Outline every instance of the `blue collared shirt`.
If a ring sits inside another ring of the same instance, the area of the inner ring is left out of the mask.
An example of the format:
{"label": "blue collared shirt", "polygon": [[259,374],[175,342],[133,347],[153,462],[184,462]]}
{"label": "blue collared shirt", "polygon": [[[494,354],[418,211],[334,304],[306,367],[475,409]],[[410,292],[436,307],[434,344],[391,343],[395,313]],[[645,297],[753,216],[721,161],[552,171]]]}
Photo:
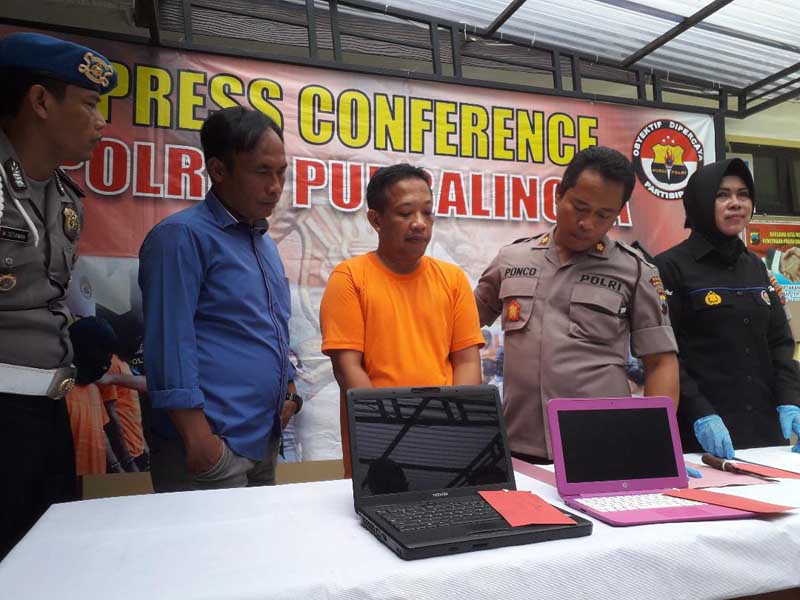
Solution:
{"label": "blue collared shirt", "polygon": [[288,327],[291,306],[288,282],[274,240],[235,220],[211,191],[203,202],[169,217],[157,225],[147,236],[140,250],[139,282],[143,295],[145,328],[144,356],[149,394],[154,408],[171,409],[202,408],[215,433],[221,436],[237,454],[256,460],[264,459],[270,433],[280,434],[280,413],[286,393],[287,380],[292,379],[294,371],[288,359],[289,338]]}

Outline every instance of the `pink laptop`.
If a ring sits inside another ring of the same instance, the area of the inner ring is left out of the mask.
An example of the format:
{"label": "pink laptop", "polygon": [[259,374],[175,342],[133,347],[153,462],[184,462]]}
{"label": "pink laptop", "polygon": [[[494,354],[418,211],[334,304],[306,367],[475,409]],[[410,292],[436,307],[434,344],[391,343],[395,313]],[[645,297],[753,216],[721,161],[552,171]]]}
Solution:
{"label": "pink laptop", "polygon": [[653,523],[741,518],[752,517],[755,513],[665,496],[660,492],[675,488],[688,488],[688,483],[674,408],[669,398],[652,397],[644,398],[552,399],[547,406],[558,492],[568,505],[612,525],[623,526]]}

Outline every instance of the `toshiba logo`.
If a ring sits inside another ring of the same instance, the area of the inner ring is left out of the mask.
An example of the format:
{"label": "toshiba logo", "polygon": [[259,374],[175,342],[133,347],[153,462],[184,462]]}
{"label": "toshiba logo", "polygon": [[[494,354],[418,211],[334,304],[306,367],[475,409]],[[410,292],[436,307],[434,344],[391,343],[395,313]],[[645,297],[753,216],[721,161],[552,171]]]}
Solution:
{"label": "toshiba logo", "polygon": [[432,494],[432,497],[442,497],[447,496],[450,494],[447,492],[438,492]]}

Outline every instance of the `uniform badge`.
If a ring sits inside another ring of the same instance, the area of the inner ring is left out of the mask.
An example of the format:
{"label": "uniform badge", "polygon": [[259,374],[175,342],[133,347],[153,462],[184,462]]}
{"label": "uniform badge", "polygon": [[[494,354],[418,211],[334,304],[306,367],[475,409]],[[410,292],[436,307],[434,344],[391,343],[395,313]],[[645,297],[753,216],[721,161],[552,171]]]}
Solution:
{"label": "uniform badge", "polygon": [[520,303],[515,299],[513,299],[508,302],[506,315],[508,321],[512,321],[515,322],[520,320],[521,312]]}
{"label": "uniform badge", "polygon": [[712,290],[707,293],[705,297],[705,303],[710,306],[714,306],[719,305],[722,301],[721,297],[717,293]]}
{"label": "uniform badge", "polygon": [[761,293],[761,297],[764,302],[769,306],[771,303],[768,293],[766,290],[762,290]]}
{"label": "uniform badge", "polygon": [[662,290],[659,294],[659,300],[662,312],[665,315],[667,315],[669,310],[666,293],[665,295]]}
{"label": "uniform badge", "polygon": [[76,211],[70,206],[64,207],[62,212],[63,218],[63,229],[66,236],[72,241],[76,239],[81,230],[80,220]]}
{"label": "uniform badge", "polygon": [[84,63],[78,66],[78,71],[93,83],[106,87],[109,86],[109,77],[113,77],[114,71],[110,64],[106,62],[103,58],[91,52],[86,52],[83,57]]}
{"label": "uniform badge", "polygon": [[0,292],[7,292],[11,290],[16,286],[17,280],[15,276],[10,274],[0,275]]}
{"label": "uniform badge", "polygon": [[783,289],[781,285],[777,281],[774,275],[770,274],[769,278],[772,288],[776,293],[782,306],[786,304],[786,297]]}
{"label": "uniform badge", "polygon": [[545,246],[548,244],[549,240],[549,234],[545,234],[540,240],[539,245],[541,246]]}
{"label": "uniform badge", "polygon": [[601,253],[605,250],[605,244],[601,241],[596,244],[595,249],[596,252]]}
{"label": "uniform badge", "polygon": [[16,192],[23,192],[28,188],[20,165],[14,158],[9,158],[4,164],[5,170],[12,187]]}

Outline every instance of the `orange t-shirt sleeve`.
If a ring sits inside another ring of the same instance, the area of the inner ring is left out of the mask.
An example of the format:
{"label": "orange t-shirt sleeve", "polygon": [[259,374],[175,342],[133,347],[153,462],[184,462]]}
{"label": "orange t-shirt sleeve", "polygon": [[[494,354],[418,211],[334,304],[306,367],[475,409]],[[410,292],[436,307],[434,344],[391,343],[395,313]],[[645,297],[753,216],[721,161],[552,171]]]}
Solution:
{"label": "orange t-shirt sleeve", "polygon": [[[97,386],[100,392],[101,397],[104,402],[108,402],[116,400],[119,398],[121,388],[118,389],[116,385],[100,384],[98,382]],[[122,374],[123,372],[120,363],[120,359],[115,355],[112,356],[111,364],[106,374]]]}
{"label": "orange t-shirt sleeve", "polygon": [[329,278],[320,306],[320,322],[322,333],[322,350],[324,354],[331,350],[354,350],[360,352],[364,352],[365,336],[365,325],[359,296],[352,272],[348,269],[340,266],[336,268]]}
{"label": "orange t-shirt sleeve", "polygon": [[476,301],[473,293],[465,274],[459,269],[456,275],[456,289],[453,310],[453,332],[450,349],[451,353],[461,350],[474,345],[484,346],[484,339],[480,329],[480,325]]}

